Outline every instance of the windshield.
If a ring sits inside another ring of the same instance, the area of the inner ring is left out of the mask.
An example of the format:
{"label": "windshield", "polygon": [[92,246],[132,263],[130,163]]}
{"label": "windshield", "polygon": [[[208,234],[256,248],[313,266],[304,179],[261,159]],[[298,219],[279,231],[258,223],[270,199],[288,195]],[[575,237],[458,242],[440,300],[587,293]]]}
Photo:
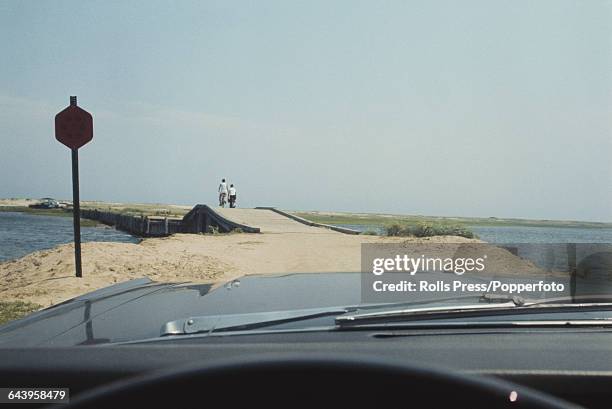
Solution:
{"label": "windshield", "polygon": [[375,325],[421,322],[490,325],[552,321],[595,323],[609,319],[612,300],[612,30],[610,1],[561,1],[305,2],[267,1],[101,2],[1,2],[0,25],[3,61],[0,67],[0,325],[0,346],[95,345],[236,331],[305,329],[343,332]]}

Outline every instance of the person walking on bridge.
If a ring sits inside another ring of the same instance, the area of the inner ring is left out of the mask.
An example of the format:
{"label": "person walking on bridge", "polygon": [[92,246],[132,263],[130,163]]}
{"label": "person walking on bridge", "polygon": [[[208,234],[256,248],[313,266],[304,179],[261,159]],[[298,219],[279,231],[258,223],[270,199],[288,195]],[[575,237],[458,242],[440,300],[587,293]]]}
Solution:
{"label": "person walking on bridge", "polygon": [[219,205],[220,207],[224,207],[226,202],[228,192],[227,185],[225,179],[222,179],[218,189],[219,197]]}
{"label": "person walking on bridge", "polygon": [[235,208],[236,206],[236,189],[232,183],[229,188],[229,200],[230,208]]}

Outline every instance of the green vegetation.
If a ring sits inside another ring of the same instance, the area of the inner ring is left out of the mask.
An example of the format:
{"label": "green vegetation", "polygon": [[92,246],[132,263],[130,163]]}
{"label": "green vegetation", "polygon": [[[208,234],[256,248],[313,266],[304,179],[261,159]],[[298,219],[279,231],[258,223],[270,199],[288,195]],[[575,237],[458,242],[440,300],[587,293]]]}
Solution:
{"label": "green vegetation", "polygon": [[241,228],[237,228],[233,229],[228,232],[220,232],[219,227],[210,225],[207,228],[206,234],[219,235],[226,235],[239,234],[244,232]]}
{"label": "green vegetation", "polygon": [[5,212],[19,212],[39,215],[60,216],[72,216],[72,211],[59,208],[61,209],[46,209],[32,208],[25,206],[0,206],[0,211]]}
{"label": "green vegetation", "polygon": [[207,228],[206,232],[209,234],[217,235],[220,234],[218,227],[216,226],[209,225]]}
{"label": "green vegetation", "polygon": [[[81,209],[95,209],[128,215],[149,216],[174,217],[182,218],[191,209],[185,209],[179,206],[156,204],[123,204],[86,201],[81,201]],[[20,212],[38,215],[72,217],[72,213],[71,209],[38,209],[25,206],[0,206],[0,211],[11,212]],[[81,227],[93,227],[100,224],[96,221],[81,218]]]}
{"label": "green vegetation", "polygon": [[34,303],[29,302],[17,301],[0,301],[0,325],[10,321],[18,319],[27,315],[42,308],[42,306]]}
{"label": "green vegetation", "polygon": [[81,208],[86,209],[97,209],[101,211],[105,211],[128,215],[149,216],[172,217],[177,217],[181,218],[191,210],[172,205],[154,204],[113,204],[101,202],[85,202],[81,204]]}
{"label": "green vegetation", "polygon": [[453,236],[459,236],[469,238],[477,238],[477,236],[470,230],[464,226],[455,224],[431,223],[421,222],[415,226],[396,223],[387,226],[385,230],[387,236],[408,236],[423,237],[442,236],[446,235]]}
{"label": "green vegetation", "polygon": [[[36,215],[53,216],[64,217],[72,217],[72,210],[59,208],[60,209],[44,209],[32,208],[25,206],[0,206],[0,212],[19,212],[31,214]],[[81,227],[94,227],[98,225],[98,222],[91,220],[81,218]]]}
{"label": "green vegetation", "polygon": [[385,227],[396,223],[411,226],[416,226],[421,223],[439,223],[455,225],[474,226],[512,226],[535,227],[554,227],[577,228],[612,228],[612,223],[588,222],[577,221],[543,220],[520,219],[491,217],[485,218],[451,217],[424,216],[414,215],[399,215],[356,213],[309,212],[303,211],[301,212],[292,212],[292,214],[317,223],[336,225],[359,225],[378,226]]}

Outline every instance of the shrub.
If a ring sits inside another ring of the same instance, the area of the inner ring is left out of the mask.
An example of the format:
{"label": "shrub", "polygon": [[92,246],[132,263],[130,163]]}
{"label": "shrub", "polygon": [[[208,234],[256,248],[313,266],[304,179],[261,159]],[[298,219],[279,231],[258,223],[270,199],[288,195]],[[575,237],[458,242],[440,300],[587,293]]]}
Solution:
{"label": "shrub", "polygon": [[403,225],[395,223],[386,227],[386,236],[405,236],[426,237],[450,235],[451,236],[459,236],[469,238],[476,238],[475,234],[465,226],[440,223],[422,222],[414,226]]}
{"label": "shrub", "polygon": [[409,226],[400,224],[398,223],[394,223],[385,227],[385,232],[387,236],[411,236],[413,235],[411,231]]}
{"label": "shrub", "polygon": [[43,307],[40,305],[29,302],[17,301],[2,301],[0,304],[0,324],[1,324],[17,319],[21,318]]}
{"label": "shrub", "polygon": [[219,230],[217,226],[215,226],[209,225],[207,228],[207,233],[210,234],[215,234],[213,235],[219,234]]}

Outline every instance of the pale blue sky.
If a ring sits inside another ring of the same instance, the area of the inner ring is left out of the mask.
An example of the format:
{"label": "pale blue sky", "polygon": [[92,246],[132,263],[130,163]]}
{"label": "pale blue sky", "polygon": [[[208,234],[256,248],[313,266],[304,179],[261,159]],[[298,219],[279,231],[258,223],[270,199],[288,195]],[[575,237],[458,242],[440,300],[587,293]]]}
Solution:
{"label": "pale blue sky", "polygon": [[94,115],[94,140],[80,151],[82,199],[190,204],[215,202],[217,182],[223,176],[238,185],[240,206],[274,205],[288,209],[340,210],[439,215],[516,217],[612,221],[612,2],[608,1],[258,1],[0,1],[0,142],[0,197],[71,197],[69,151],[53,139],[53,116],[67,105],[69,95],[78,95],[80,105]]}

